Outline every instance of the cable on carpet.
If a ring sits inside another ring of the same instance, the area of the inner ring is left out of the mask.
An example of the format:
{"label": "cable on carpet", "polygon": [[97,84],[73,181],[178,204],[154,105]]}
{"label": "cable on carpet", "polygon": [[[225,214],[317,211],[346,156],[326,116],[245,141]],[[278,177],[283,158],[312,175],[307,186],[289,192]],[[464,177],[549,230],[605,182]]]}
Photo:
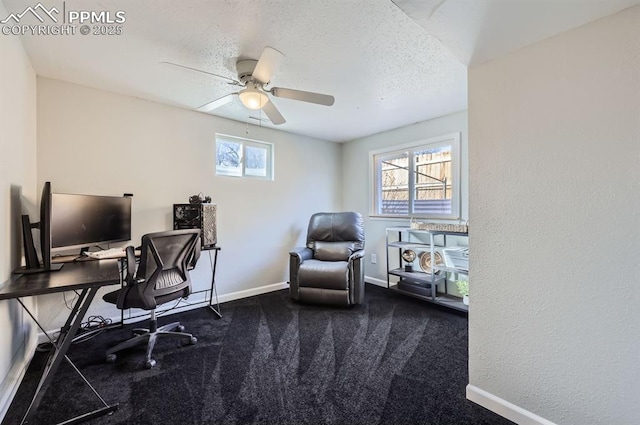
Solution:
{"label": "cable on carpet", "polygon": [[98,335],[104,332],[107,328],[112,322],[112,320],[99,315],[94,315],[88,317],[87,321],[82,323],[78,333],[73,339],[73,344],[81,343],[93,338]]}
{"label": "cable on carpet", "polygon": [[[75,344],[81,343],[91,339],[105,331],[112,322],[112,320],[98,315],[89,316],[87,320],[81,324],[77,334],[73,339],[71,343]],[[50,351],[53,347],[51,342],[49,341],[37,345],[36,352],[45,352]],[[57,343],[60,333],[59,331],[54,334],[52,338],[55,343]]]}

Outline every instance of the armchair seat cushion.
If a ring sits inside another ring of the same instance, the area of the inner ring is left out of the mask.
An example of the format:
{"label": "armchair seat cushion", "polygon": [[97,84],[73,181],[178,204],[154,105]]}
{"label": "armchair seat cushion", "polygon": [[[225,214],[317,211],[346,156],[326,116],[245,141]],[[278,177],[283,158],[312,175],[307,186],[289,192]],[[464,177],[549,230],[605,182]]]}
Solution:
{"label": "armchair seat cushion", "polygon": [[305,261],[300,265],[298,277],[300,287],[310,287],[326,289],[347,290],[349,283],[349,267],[347,261],[323,261],[311,259]]}

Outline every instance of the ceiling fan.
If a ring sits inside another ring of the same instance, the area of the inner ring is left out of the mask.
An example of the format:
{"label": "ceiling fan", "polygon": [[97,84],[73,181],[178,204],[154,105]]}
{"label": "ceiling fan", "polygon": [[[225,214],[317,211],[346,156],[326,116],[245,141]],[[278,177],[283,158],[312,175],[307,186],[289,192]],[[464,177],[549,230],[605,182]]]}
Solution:
{"label": "ceiling fan", "polygon": [[236,62],[237,80],[191,67],[170,62],[161,62],[163,64],[198,72],[212,76],[231,85],[243,88],[237,92],[231,93],[200,106],[196,109],[203,112],[209,112],[231,102],[237,95],[245,107],[254,110],[262,109],[274,126],[287,122],[268,96],[285,98],[328,106],[333,105],[335,100],[333,96],[322,94],[285,88],[275,87],[267,88],[272,77],[278,68],[284,56],[280,51],[270,47],[265,47],[259,59],[241,59]]}

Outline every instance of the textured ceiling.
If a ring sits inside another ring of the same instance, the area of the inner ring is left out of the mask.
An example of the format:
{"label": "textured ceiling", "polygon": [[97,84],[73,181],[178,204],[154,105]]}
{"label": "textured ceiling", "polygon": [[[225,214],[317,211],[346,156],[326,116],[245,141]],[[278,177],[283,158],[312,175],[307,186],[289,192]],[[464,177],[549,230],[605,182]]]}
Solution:
{"label": "textured ceiling", "polygon": [[478,64],[496,58],[506,53],[552,36],[640,3],[640,0],[392,0],[395,4],[430,33],[441,41],[465,64]]}
{"label": "textured ceiling", "polygon": [[[38,75],[191,109],[232,92],[238,89],[207,75],[161,65],[163,61],[174,62],[236,79],[235,63],[240,58],[258,58],[265,46],[276,48],[286,56],[270,85],[335,95],[335,106],[329,107],[280,98],[272,100],[288,122],[274,128],[333,141],[345,141],[467,109],[466,65],[479,57],[488,58],[619,9],[632,0],[566,0],[565,14],[573,19],[550,17],[548,8],[533,6],[564,1],[516,0],[395,0],[400,7],[390,0],[199,0],[79,0],[53,1],[42,0],[42,5],[68,11],[72,10],[126,12],[122,35],[26,35],[21,39]],[[246,110],[237,99],[211,113],[240,121],[255,123],[261,112]],[[38,2],[33,0],[1,0],[9,13],[20,13]],[[33,16],[25,15],[19,24],[39,24]],[[528,15],[537,19],[525,25]],[[262,125],[272,127],[271,123],[263,120]],[[616,5],[602,8],[601,3]]]}

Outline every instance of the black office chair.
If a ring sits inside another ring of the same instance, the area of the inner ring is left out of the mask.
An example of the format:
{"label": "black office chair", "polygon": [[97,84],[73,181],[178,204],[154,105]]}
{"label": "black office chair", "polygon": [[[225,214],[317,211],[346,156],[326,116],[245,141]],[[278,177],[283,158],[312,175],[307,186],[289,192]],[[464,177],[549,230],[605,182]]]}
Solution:
{"label": "black office chair", "polygon": [[136,261],[134,247],[130,246],[126,248],[127,262],[127,270],[124,285],[121,289],[104,295],[103,300],[116,305],[118,309],[138,308],[151,311],[149,329],[133,329],[134,337],[113,347],[106,352],[106,360],[113,363],[116,359],[116,352],[147,342],[146,368],[153,368],[157,363],[151,356],[157,337],[165,335],[184,338],[188,344],[194,344],[198,341],[192,334],[184,332],[184,328],[178,321],[157,328],[155,312],[156,306],[181,298],[186,298],[191,292],[191,283],[188,270],[199,242],[200,229],[187,229],[146,234],[142,238],[140,262],[136,273]]}

